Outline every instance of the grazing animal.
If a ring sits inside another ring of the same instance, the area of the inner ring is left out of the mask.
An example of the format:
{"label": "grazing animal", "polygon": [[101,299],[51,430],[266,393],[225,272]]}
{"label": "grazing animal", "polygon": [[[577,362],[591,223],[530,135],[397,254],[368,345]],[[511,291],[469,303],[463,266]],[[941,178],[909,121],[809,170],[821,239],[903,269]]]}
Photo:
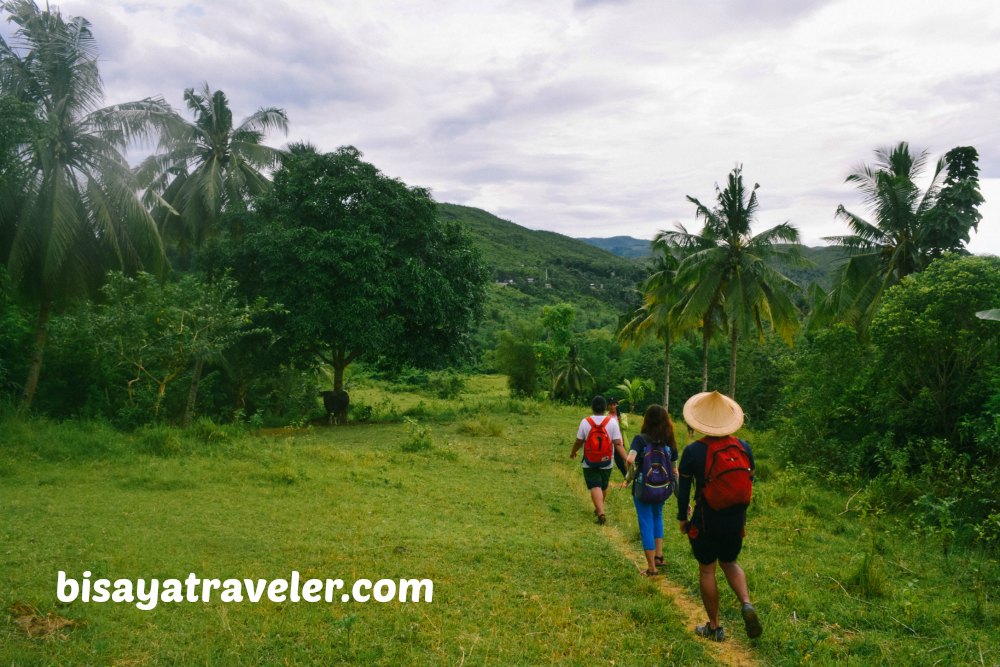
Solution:
{"label": "grazing animal", "polygon": [[324,407],[328,416],[328,423],[347,424],[347,414],[350,400],[347,392],[342,389],[338,391],[332,391],[328,390],[319,392],[323,399]]}

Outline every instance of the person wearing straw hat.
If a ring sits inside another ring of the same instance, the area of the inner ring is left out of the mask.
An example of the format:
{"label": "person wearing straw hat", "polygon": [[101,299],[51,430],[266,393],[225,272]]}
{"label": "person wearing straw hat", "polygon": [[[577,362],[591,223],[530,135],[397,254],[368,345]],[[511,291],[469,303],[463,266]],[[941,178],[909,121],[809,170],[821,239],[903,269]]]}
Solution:
{"label": "person wearing straw hat", "polygon": [[[716,563],[722,568],[728,583],[741,603],[741,613],[748,637],[757,638],[762,632],[762,626],[749,597],[746,575],[736,560],[742,548],[747,508],[750,501],[754,463],[752,451],[748,443],[732,436],[744,422],[743,410],[733,399],[714,391],[695,394],[684,404],[683,415],[689,428],[706,436],[688,445],[683,452],[679,468],[680,475],[677,493],[679,529],[688,536],[693,554],[699,564],[700,592],[708,617],[707,622],[694,628],[697,635],[720,642],[726,636],[719,620],[719,595],[716,577]],[[695,503],[693,511],[689,509],[692,479],[695,483]]]}

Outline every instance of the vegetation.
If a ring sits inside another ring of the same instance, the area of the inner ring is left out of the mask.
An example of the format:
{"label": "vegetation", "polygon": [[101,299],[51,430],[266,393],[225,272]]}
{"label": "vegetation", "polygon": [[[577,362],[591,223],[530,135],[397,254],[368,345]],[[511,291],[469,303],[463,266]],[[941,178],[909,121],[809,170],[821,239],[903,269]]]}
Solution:
{"label": "vegetation", "polygon": [[288,121],[285,111],[273,107],[261,108],[234,128],[232,114],[225,92],[211,90],[206,82],[200,94],[189,88],[184,93],[184,101],[196,118],[191,123],[176,116],[160,140],[159,151],[146,159],[136,172],[140,182],[145,188],[145,202],[152,210],[164,238],[175,244],[184,255],[201,246],[210,235],[217,232],[218,221],[223,212],[243,209],[247,201],[265,193],[270,183],[263,171],[277,167],[282,152],[261,143],[267,131],[277,129],[287,133]]}
{"label": "vegetation", "polygon": [[30,136],[20,138],[17,149],[25,176],[19,196],[0,199],[6,208],[0,219],[6,227],[0,235],[7,245],[1,249],[15,287],[36,306],[34,342],[21,406],[30,408],[38,385],[51,314],[62,299],[95,288],[107,267],[157,267],[163,251],[153,219],[136,197],[137,185],[122,152],[130,143],[154,136],[166,120],[170,110],[159,97],[98,109],[103,93],[97,66],[96,43],[85,18],[66,20],[57,12],[41,11],[32,0],[9,0],[1,6],[17,27],[12,44],[0,38],[0,93],[31,107],[34,119]]}
{"label": "vegetation", "polygon": [[698,322],[702,328],[707,361],[707,344],[719,326],[730,335],[730,356],[729,395],[735,398],[738,343],[740,335],[754,329],[762,339],[766,322],[776,334],[790,341],[798,327],[799,317],[789,293],[795,289],[795,284],[774,267],[777,257],[789,262],[796,261],[797,248],[777,244],[798,242],[798,232],[790,223],[783,223],[756,235],[750,230],[758,209],[757,184],[747,194],[740,166],[730,174],[725,189],[716,188],[717,205],[710,209],[694,197],[687,197],[696,207],[697,216],[706,223],[699,234],[688,233],[681,225],[677,231],[660,233],[657,242],[676,247],[684,254],[675,279],[684,286],[684,294],[676,307],[682,322]]}
{"label": "vegetation", "polygon": [[[610,528],[593,527],[577,469],[564,455],[592,394],[619,395],[631,413],[717,386],[739,391],[759,465],[746,560],[767,631],[756,645],[729,644],[770,664],[996,662],[1000,488],[995,463],[1000,447],[1000,259],[968,256],[964,245],[980,221],[977,153],[973,147],[954,147],[936,166],[929,187],[917,187],[928,156],[900,142],[851,174],[871,215],[837,209],[848,230],[832,249],[801,249],[791,222],[754,234],[758,186],[747,187],[737,167],[709,206],[690,196],[700,231],[663,231],[636,262],[555,233],[528,230],[477,209],[434,202],[427,191],[385,175],[351,146],[325,153],[306,143],[278,149],[263,144],[267,131],[288,129],[284,111],[266,106],[236,126],[223,91],[185,91],[191,123],[157,98],[102,109],[96,45],[88,23],[23,0],[0,4],[16,28],[12,44],[0,40],[0,479],[0,501],[12,519],[0,526],[0,570],[13,573],[0,598],[10,617],[61,627],[66,641],[38,643],[0,616],[1,655],[13,664],[280,663],[708,663],[720,655],[688,631],[700,619],[695,568],[681,539],[668,539],[669,577],[687,591],[672,604],[653,583],[633,577],[628,557],[640,551],[627,496],[611,493]],[[217,576],[286,576],[290,567],[322,575],[432,578],[440,589],[433,605],[190,605],[149,613],[120,605],[54,604],[52,572],[79,565],[102,575],[133,577],[195,569]],[[317,391],[350,389],[350,426],[327,430]],[[124,150],[139,140],[156,144],[156,153],[133,171]]]}
{"label": "vegetation", "polygon": [[947,154],[952,160],[945,190],[941,190],[941,181],[949,164],[947,158],[937,161],[929,185],[923,192],[916,184],[927,161],[927,152],[913,155],[907,143],[902,142],[894,147],[876,150],[876,163],[862,165],[847,177],[847,182],[857,184],[874,216],[871,222],[840,205],[836,216],[846,222],[852,234],[829,239],[851,253],[830,293],[818,301],[817,321],[822,323],[834,319],[849,323],[862,333],[866,331],[886,290],[911,274],[926,268],[929,261],[943,252],[961,250],[969,237],[969,231],[978,225],[979,215],[975,207],[983,200],[978,190],[977,152],[971,148],[957,148]]}
{"label": "vegetation", "polygon": [[[457,400],[439,400],[432,392],[366,379],[353,393],[370,405],[392,407],[372,423],[333,429],[270,430],[260,435],[199,421],[186,430],[152,426],[125,435],[93,422],[5,421],[0,429],[0,500],[11,518],[0,529],[5,544],[0,563],[10,582],[0,593],[0,607],[7,612],[18,602],[77,624],[60,630],[64,640],[30,639],[6,618],[0,626],[2,653],[11,664],[186,663],[257,661],[371,664],[474,662],[512,664],[627,662],[624,655],[659,664],[715,664],[715,647],[694,638],[685,608],[698,609],[697,570],[687,546],[674,529],[665,536],[665,578],[678,584],[685,607],[636,572],[642,549],[630,499],[613,490],[608,503],[609,526],[594,526],[577,463],[565,457],[583,408],[508,399],[502,377],[476,376]],[[723,596],[723,622],[732,637],[725,647],[746,652],[763,664],[899,663],[931,666],[943,656],[955,664],[1000,660],[996,591],[1000,573],[995,560],[955,545],[947,555],[939,548],[940,530],[926,525],[917,540],[906,514],[889,513],[875,485],[840,488],[783,465],[778,439],[763,433],[744,433],[755,446],[759,469],[743,561],[766,631],[752,647],[740,638],[737,606]],[[110,579],[158,576],[285,577],[295,568],[305,576],[379,579],[425,577],[435,582],[433,603],[174,604],[143,613],[130,604],[55,604],[53,574],[62,568],[79,578],[84,568]],[[508,484],[483,484],[483,470]],[[45,488],[44,504],[32,499]]]}
{"label": "vegetation", "polygon": [[360,152],[350,146],[323,155],[310,146],[294,145],[275,176],[273,189],[257,202],[255,214],[246,221],[246,237],[221,253],[248,295],[262,296],[287,308],[287,315],[273,319],[269,326],[285,341],[292,359],[306,365],[320,358],[333,369],[333,391],[342,390],[345,368],[356,359],[395,364],[445,365],[480,314],[485,273],[460,227],[436,218],[434,203],[427,192],[390,178],[362,160]]}

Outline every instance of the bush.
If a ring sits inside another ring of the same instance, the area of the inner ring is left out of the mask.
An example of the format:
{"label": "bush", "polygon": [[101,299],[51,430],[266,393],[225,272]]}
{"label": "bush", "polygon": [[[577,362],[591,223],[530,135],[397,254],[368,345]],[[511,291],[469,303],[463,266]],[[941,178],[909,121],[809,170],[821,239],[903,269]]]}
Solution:
{"label": "bush", "polygon": [[427,384],[428,388],[434,392],[439,398],[446,399],[456,398],[464,392],[466,388],[466,378],[459,374],[449,371],[433,372],[429,377]]}

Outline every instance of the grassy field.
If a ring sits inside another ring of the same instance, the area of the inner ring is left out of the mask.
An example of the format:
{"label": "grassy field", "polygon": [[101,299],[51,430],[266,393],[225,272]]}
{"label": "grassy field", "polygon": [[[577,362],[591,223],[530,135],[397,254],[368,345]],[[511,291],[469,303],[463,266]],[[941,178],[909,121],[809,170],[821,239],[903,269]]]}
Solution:
{"label": "grassy field", "polygon": [[[999,664],[996,596],[1000,587],[996,560],[950,548],[869,504],[866,494],[825,489],[769,458],[767,437],[755,439],[761,471],[742,561],[765,624],[764,636],[750,645],[741,634],[731,593],[724,594],[724,623],[737,639],[725,652],[692,637],[690,614],[635,570],[641,552],[632,504],[625,492],[611,492],[608,527],[596,527],[577,467],[567,456],[581,411],[506,399],[502,378],[483,377],[470,380],[465,397],[447,400],[366,385],[355,391],[385,422],[247,435],[203,423],[185,432],[156,427],[124,436],[94,424],[5,421],[0,434],[0,665],[65,665],[592,664],[622,665],[781,664]],[[54,584],[59,569],[79,578],[84,570],[109,578],[185,578],[189,572],[212,578],[288,578],[295,569],[305,578],[429,578],[435,583],[432,603],[163,603],[148,612],[126,603],[57,603]],[[696,568],[672,521],[667,521],[667,578],[682,588],[687,606],[697,602]],[[28,609],[74,622],[43,637],[27,637],[16,622]]]}

